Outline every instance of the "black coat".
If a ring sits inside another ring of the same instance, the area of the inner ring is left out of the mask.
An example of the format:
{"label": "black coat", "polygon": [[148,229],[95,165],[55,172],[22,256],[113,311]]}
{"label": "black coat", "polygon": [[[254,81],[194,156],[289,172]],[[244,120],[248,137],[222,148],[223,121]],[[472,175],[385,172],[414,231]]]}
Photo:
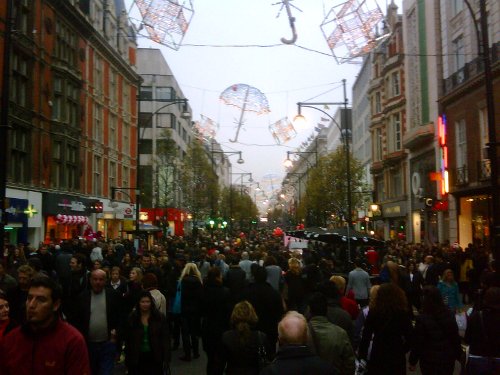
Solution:
{"label": "black coat", "polygon": [[280,293],[273,288],[269,283],[266,282],[256,283],[249,284],[244,294],[244,299],[248,300],[251,303],[255,310],[259,319],[257,325],[257,329],[265,333],[270,340],[277,337],[277,329],[278,323],[284,313],[284,309]]}
{"label": "black coat", "polygon": [[183,278],[181,284],[182,291],[181,292],[181,315],[190,315],[199,316],[201,311],[200,310],[201,307],[200,304],[203,287],[201,282],[196,276],[188,275]]}
{"label": "black coat", "polygon": [[[479,311],[474,312],[470,318],[467,327],[464,338],[466,343],[470,345],[470,354],[483,356],[500,357],[500,309],[484,309],[480,315]],[[483,321],[481,322],[481,314]]]}
{"label": "black coat", "polygon": [[222,339],[222,334],[229,329],[230,305],[230,294],[228,288],[215,284],[208,283],[204,286],[201,299],[201,313],[202,317],[201,332],[203,347],[206,352],[220,350]]}
{"label": "black coat", "polygon": [[257,331],[252,331],[248,341],[244,344],[240,341],[238,333],[234,330],[230,330],[223,333],[222,340],[222,359],[226,366],[226,375],[256,375],[259,373],[258,362],[258,346],[264,344],[265,339],[264,333]]}
{"label": "black coat", "polygon": [[[148,324],[149,341],[154,360],[157,364],[161,364],[165,362],[170,363],[170,339],[168,321],[159,313],[156,317],[150,317]],[[140,317],[133,311],[130,315],[120,335],[120,342],[125,343],[125,355],[127,367],[136,366],[139,362],[144,333],[144,328],[140,321]]]}
{"label": "black coat", "polygon": [[224,285],[230,290],[231,300],[233,305],[240,301],[241,301],[244,290],[247,285],[246,274],[240,267],[236,265],[237,266],[231,266],[225,276]]}
{"label": "black coat", "polygon": [[368,362],[368,373],[371,375],[397,375],[406,374],[406,353],[410,348],[413,330],[409,314],[405,312],[394,313],[390,315],[382,315],[376,311],[370,310],[365,322],[361,341],[359,349],[359,357],[366,360],[369,346],[373,335],[373,343],[370,358]]}
{"label": "black coat", "polygon": [[276,374],[283,375],[336,375],[338,372],[331,363],[328,362],[313,354],[312,353],[308,346],[290,345],[286,345],[281,347],[280,347],[272,364],[263,369],[260,373],[260,375],[272,375]]}
{"label": "black coat", "polygon": [[[85,339],[88,339],[89,327],[91,311],[91,290],[87,290],[80,294],[75,301],[75,306],[78,313],[73,315],[69,321],[73,325],[81,332]],[[123,310],[121,300],[118,294],[111,288],[105,288],[103,292],[106,298],[106,313],[108,332],[108,337],[111,337],[110,331],[113,329],[118,330],[123,322]]]}
{"label": "black coat", "polygon": [[417,316],[415,325],[414,336],[409,362],[414,365],[419,361],[438,365],[441,363],[452,363],[456,360],[460,360],[461,352],[461,339],[458,332],[458,327],[454,316],[448,309],[437,316],[422,314]]}

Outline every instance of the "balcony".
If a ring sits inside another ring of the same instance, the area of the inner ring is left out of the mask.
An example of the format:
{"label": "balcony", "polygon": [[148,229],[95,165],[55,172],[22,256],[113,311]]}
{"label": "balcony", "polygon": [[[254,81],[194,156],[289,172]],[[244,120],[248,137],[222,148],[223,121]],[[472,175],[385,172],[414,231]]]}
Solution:
{"label": "balcony", "polygon": [[478,180],[481,181],[486,181],[490,179],[491,177],[491,163],[490,159],[486,159],[478,161]]}
{"label": "balcony", "polygon": [[[464,65],[464,67],[457,71],[447,78],[443,80],[443,95],[446,95],[450,93],[458,87],[471,79],[484,72],[484,69],[482,57],[480,56],[469,62]],[[496,42],[490,49],[491,55],[490,57],[492,66],[500,61],[500,42]]]}
{"label": "balcony", "polygon": [[468,184],[468,179],[469,179],[467,166],[462,166],[464,167],[457,168],[455,169],[455,173],[453,175],[453,184],[456,186],[463,186]]}

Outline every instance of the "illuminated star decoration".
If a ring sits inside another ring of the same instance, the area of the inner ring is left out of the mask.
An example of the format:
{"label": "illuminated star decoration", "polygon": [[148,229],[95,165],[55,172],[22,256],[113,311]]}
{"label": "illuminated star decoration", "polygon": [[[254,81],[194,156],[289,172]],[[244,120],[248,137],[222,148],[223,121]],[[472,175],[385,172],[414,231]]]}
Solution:
{"label": "illuminated star decoration", "polygon": [[283,144],[294,138],[296,136],[297,132],[291,122],[285,117],[270,125],[269,126],[269,130],[271,133],[277,144]]}
{"label": "illuminated star decoration", "polygon": [[197,132],[199,139],[207,140],[214,139],[216,135],[220,125],[210,118],[200,114],[201,120],[195,122],[194,127]]}
{"label": "illuminated star decoration", "polygon": [[175,50],[179,49],[182,41],[189,27],[194,11],[191,0],[180,2],[176,0],[134,0],[142,16],[142,22],[141,26],[145,27],[151,40],[158,43],[166,46]]}
{"label": "illuminated star decoration", "polygon": [[349,0],[341,4],[331,8],[320,26],[332,54],[338,63],[351,62],[369,52],[383,39],[390,34],[387,27],[383,22],[383,14],[375,0]]}

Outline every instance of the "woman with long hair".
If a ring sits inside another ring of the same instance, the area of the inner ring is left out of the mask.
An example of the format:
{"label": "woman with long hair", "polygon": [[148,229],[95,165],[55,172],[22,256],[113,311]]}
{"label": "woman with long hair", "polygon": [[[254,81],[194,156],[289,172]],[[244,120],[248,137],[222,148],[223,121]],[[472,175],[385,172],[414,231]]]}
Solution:
{"label": "woman with long hair", "polygon": [[184,361],[191,361],[192,358],[196,359],[200,357],[199,350],[199,338],[201,329],[200,325],[201,321],[200,308],[200,303],[203,285],[201,275],[195,263],[187,263],[183,270],[179,279],[181,283],[181,304],[180,323],[184,354],[180,359]]}
{"label": "woman with long hair", "polygon": [[461,342],[456,321],[454,316],[444,303],[439,290],[434,286],[426,286],[423,290],[422,311],[416,318],[414,336],[409,361],[409,369],[414,372],[418,361],[420,364],[420,368],[423,375],[450,375],[454,374],[455,360],[460,360],[462,351],[461,346]]}
{"label": "woman with long hair", "polygon": [[264,333],[255,330],[258,320],[257,315],[251,303],[247,301],[242,301],[235,305],[230,318],[231,330],[225,332],[222,337],[223,349],[222,351],[224,360],[226,364],[226,375],[255,375],[259,374],[258,355],[259,357],[259,346],[265,346],[266,336]]}
{"label": "woman with long hair", "polygon": [[454,278],[454,272],[450,269],[446,269],[443,273],[441,281],[440,280],[437,286],[441,294],[445,304],[451,311],[455,312],[463,307],[463,304],[459,292],[459,288],[457,283]]}
{"label": "woman with long hair", "polygon": [[[402,375],[406,374],[406,354],[409,349],[412,335],[412,327],[409,313],[408,312],[408,303],[404,291],[394,283],[384,283],[379,288],[373,306],[371,306],[365,322],[359,349],[359,358],[363,361],[367,361],[368,373],[371,375]],[[371,350],[370,357],[368,360],[368,350],[371,342]]]}
{"label": "woman with long hair", "polygon": [[127,290],[124,296],[125,302],[126,313],[131,312],[138,300],[139,296],[143,289],[142,286],[142,280],[143,274],[141,269],[137,267],[133,267],[130,271],[129,275],[129,279],[127,283]]}
{"label": "woman with long hair", "polygon": [[165,318],[157,309],[153,298],[148,291],[142,291],[139,295],[139,299],[127,320],[123,333],[122,341],[125,346],[125,361],[129,375],[162,375],[164,367],[170,362],[170,340],[168,326]]}

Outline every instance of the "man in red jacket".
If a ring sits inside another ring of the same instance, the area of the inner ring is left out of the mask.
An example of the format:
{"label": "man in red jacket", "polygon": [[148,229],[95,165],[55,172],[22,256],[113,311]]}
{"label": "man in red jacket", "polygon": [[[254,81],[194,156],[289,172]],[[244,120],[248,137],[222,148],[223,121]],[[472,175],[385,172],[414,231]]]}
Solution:
{"label": "man in red jacket", "polygon": [[45,375],[90,375],[90,369],[87,348],[82,335],[73,327],[59,318],[58,312],[61,302],[62,291],[60,286],[48,277],[42,276],[33,279],[29,288],[26,306],[26,324],[15,329],[5,336],[0,348],[0,375],[26,375],[30,374]]}

